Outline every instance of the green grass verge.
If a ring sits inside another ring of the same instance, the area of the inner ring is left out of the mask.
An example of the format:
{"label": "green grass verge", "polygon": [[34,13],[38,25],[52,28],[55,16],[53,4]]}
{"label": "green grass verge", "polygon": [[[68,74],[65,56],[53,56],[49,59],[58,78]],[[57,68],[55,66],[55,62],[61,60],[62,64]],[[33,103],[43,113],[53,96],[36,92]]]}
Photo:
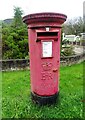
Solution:
{"label": "green grass verge", "polygon": [[82,100],[83,98],[83,63],[79,64],[73,65],[72,66],[62,67],[60,69],[60,81],[59,85],[60,91],[59,98],[59,102],[54,105],[48,106],[43,106],[41,107],[37,105],[32,103],[30,95],[30,71],[26,70],[27,71],[21,71],[7,72],[3,72],[2,77],[3,77],[2,86],[3,91],[2,98],[2,117],[5,118],[50,118],[82,118],[83,106]]}
{"label": "green grass verge", "polygon": [[0,70],[0,120],[2,117],[2,72]]}

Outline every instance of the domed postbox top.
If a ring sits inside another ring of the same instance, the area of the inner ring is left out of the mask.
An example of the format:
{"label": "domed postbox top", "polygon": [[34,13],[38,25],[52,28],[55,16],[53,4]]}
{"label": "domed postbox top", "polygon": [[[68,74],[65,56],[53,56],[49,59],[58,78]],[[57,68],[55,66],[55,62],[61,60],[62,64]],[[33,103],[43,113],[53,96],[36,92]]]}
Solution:
{"label": "domed postbox top", "polygon": [[38,21],[38,23],[49,22],[53,22],[57,23],[62,24],[66,21],[67,16],[63,14],[59,13],[55,13],[48,12],[44,13],[40,13],[30,14],[23,17],[23,22],[24,22],[28,25],[33,23],[34,24],[35,22],[35,25]]}

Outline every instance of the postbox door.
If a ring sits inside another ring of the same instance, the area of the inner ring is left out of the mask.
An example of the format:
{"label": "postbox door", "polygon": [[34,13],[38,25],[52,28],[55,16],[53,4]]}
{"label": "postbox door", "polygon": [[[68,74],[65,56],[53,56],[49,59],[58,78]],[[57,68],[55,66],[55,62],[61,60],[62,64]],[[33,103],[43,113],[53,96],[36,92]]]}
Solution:
{"label": "postbox door", "polygon": [[59,91],[58,83],[59,79],[59,58],[60,60],[59,55],[59,47],[58,43],[59,45],[58,41],[52,40],[54,39],[51,39],[47,40],[41,40],[41,47],[42,45],[41,50],[41,87],[42,95],[49,95],[53,93],[54,94]]}

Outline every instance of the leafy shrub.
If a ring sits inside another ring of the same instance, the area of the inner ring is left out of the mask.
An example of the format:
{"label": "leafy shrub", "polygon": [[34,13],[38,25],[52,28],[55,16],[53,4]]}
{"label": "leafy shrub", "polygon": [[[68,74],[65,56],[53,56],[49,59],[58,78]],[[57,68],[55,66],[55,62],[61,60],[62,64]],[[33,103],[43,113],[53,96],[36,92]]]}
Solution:
{"label": "leafy shrub", "polygon": [[74,54],[73,47],[71,46],[69,47],[64,48],[61,52],[61,56],[70,56]]}
{"label": "leafy shrub", "polygon": [[2,53],[3,51],[2,58],[5,59],[25,59],[25,58],[28,54],[29,49],[28,48],[28,37],[27,26],[23,23],[21,15],[22,15],[22,10],[21,12],[20,8],[15,8],[14,11],[15,15],[13,19],[13,20],[14,21],[9,24],[5,24],[7,23],[3,22],[2,27]]}

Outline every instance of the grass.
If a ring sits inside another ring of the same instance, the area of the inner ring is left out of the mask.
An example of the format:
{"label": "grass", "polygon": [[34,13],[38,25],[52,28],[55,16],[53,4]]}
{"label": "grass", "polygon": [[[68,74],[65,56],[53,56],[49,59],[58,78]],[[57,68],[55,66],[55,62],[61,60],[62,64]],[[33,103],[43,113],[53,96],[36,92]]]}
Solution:
{"label": "grass", "polygon": [[62,67],[60,69],[60,81],[59,85],[60,91],[59,98],[59,102],[54,105],[48,106],[43,106],[41,107],[37,105],[32,103],[30,95],[30,71],[26,70],[27,71],[21,71],[7,72],[3,72],[2,77],[3,77],[2,86],[3,91],[2,94],[2,117],[5,118],[50,118],[61,118],[59,119],[66,118],[82,118],[83,108],[82,102],[83,96],[83,63],[79,64],[73,65],[72,66]]}

